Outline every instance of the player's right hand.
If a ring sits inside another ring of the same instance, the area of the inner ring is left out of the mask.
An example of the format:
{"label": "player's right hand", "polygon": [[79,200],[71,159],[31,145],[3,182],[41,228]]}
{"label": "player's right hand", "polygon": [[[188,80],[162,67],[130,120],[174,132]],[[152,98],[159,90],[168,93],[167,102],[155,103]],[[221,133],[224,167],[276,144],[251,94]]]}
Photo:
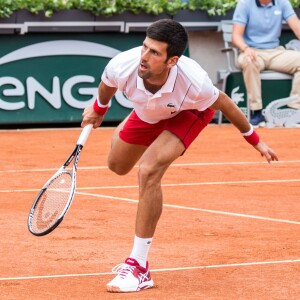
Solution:
{"label": "player's right hand", "polygon": [[82,117],[81,127],[84,127],[89,124],[93,124],[93,128],[96,128],[100,126],[102,122],[104,117],[103,115],[99,115],[95,112],[93,108],[93,103],[85,108],[82,114],[83,119]]}

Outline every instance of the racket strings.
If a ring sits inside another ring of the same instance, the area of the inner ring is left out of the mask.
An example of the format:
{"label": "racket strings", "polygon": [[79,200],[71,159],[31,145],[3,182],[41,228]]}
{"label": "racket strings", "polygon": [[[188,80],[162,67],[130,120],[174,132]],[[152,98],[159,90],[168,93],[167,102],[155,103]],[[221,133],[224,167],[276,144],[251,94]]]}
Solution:
{"label": "racket strings", "polygon": [[40,196],[32,218],[32,230],[37,233],[41,233],[50,228],[54,225],[61,216],[64,211],[68,205],[71,192],[72,194],[72,175],[68,172],[62,172],[55,177]]}

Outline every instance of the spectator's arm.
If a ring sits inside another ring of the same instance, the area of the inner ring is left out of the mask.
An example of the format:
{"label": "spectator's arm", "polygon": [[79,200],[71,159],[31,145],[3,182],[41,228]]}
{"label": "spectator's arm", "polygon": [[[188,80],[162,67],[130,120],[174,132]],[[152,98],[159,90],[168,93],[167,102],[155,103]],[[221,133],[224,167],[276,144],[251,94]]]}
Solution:
{"label": "spectator's arm", "polygon": [[235,46],[242,51],[245,51],[248,46],[245,42],[243,38],[244,30],[245,32],[245,26],[240,24],[234,24],[233,26],[232,37],[232,41]]}
{"label": "spectator's arm", "polygon": [[300,40],[300,22],[299,18],[295,15],[294,16],[288,19],[287,22],[289,26],[299,40]]}

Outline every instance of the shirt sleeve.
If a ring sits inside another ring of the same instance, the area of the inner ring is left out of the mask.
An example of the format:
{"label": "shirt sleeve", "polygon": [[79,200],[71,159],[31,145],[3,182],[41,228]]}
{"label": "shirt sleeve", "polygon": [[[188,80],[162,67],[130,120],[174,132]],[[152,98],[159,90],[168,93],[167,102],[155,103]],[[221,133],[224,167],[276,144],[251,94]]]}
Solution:
{"label": "shirt sleeve", "polygon": [[121,53],[112,58],[109,62],[105,68],[103,73],[101,79],[106,85],[117,88],[123,92],[124,86],[125,86],[129,76],[136,70],[139,64],[140,58],[140,47],[137,47],[130,50]]}
{"label": "shirt sleeve", "polygon": [[289,0],[284,0],[283,3],[283,9],[282,7],[283,15],[283,19],[286,20],[287,20],[291,17],[295,15],[296,15],[296,14]]}
{"label": "shirt sleeve", "polygon": [[249,5],[246,0],[239,0],[234,12],[233,17],[233,23],[236,24],[246,25],[248,23]]}
{"label": "shirt sleeve", "polygon": [[118,87],[118,83],[116,79],[117,79],[116,72],[115,74],[114,69],[113,58],[107,65],[105,68],[103,73],[101,79],[105,84],[111,87],[119,88]]}

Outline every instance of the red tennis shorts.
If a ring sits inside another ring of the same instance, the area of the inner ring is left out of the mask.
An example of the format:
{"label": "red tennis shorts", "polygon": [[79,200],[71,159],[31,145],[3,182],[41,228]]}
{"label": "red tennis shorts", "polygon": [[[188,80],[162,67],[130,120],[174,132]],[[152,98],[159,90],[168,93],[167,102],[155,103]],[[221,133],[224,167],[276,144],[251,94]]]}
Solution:
{"label": "red tennis shorts", "polygon": [[134,111],[132,113],[119,134],[120,138],[127,143],[148,146],[157,138],[162,131],[167,130],[177,136],[183,143],[186,150],[199,134],[211,121],[214,115],[215,111],[207,108],[205,111],[191,110],[184,110],[174,117],[169,119],[159,121],[158,123],[152,124],[147,123],[141,120]]}

